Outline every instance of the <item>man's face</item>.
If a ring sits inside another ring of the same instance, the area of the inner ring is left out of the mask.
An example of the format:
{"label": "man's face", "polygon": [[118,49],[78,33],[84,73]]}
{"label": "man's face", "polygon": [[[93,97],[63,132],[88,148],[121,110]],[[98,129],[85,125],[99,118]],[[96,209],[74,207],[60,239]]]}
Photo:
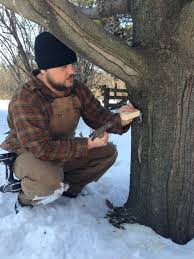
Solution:
{"label": "man's face", "polygon": [[55,89],[59,91],[63,91],[66,89],[64,89],[65,87],[68,88],[73,86],[74,77],[75,69],[73,64],[67,64],[69,65],[65,65],[65,66],[48,69],[45,72],[45,78],[50,85]]}

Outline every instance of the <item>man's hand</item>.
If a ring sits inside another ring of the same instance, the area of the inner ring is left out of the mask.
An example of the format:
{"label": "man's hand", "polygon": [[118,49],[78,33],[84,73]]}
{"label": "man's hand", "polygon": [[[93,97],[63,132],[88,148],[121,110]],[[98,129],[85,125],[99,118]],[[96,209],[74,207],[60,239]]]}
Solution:
{"label": "man's hand", "polygon": [[104,132],[102,137],[99,137],[95,138],[92,142],[91,138],[88,138],[88,149],[89,149],[97,147],[105,146],[107,145],[109,136],[107,132]]}
{"label": "man's hand", "polygon": [[126,120],[122,120],[121,113],[126,112],[133,112],[135,109],[131,103],[127,104],[129,105],[125,105],[120,108],[119,111],[121,119],[121,122],[122,126],[125,126],[129,124],[134,120],[132,119]]}

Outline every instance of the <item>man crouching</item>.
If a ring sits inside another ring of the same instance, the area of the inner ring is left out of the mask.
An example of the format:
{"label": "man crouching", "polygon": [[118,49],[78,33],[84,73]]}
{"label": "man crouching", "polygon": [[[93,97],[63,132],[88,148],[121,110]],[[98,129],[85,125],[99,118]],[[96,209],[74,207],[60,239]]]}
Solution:
{"label": "man crouching", "polygon": [[[48,32],[43,32],[36,37],[35,44],[35,57],[38,69],[34,70],[30,76],[28,81],[17,89],[10,102],[8,112],[8,124],[10,128],[9,134],[5,141],[1,144],[1,148],[16,153],[17,157],[14,166],[14,173],[21,181],[21,186],[22,190],[18,195],[18,200],[16,204],[16,210],[18,213],[18,206],[35,206],[41,204],[47,204],[55,200],[62,195],[70,197],[76,197],[85,185],[93,181],[97,181],[115,162],[117,155],[117,151],[114,145],[108,142],[108,133],[112,133],[121,134],[127,131],[132,120],[126,121],[122,121],[119,113],[112,113],[101,106],[99,101],[93,96],[88,87],[74,79],[75,70],[73,65],[77,60],[76,55],[73,51]],[[103,136],[92,141],[92,138],[75,137],[75,131],[81,116],[85,123],[94,130],[104,125],[105,122],[112,122],[113,126]],[[128,106],[124,109],[131,112],[134,107]]]}

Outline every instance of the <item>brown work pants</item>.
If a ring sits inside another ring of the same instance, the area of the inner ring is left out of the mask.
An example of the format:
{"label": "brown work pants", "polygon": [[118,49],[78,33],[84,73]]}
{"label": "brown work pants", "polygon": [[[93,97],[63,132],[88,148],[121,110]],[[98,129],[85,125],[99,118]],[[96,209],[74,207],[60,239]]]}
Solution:
{"label": "brown work pants", "polygon": [[20,192],[19,197],[22,203],[29,205],[33,205],[46,204],[51,202],[55,200],[62,195],[65,190],[64,187],[64,183],[68,183],[70,187],[66,192],[73,193],[79,193],[84,186],[89,183],[93,181],[97,181],[112,165],[115,161],[117,156],[117,151],[114,145],[109,143],[107,146],[90,149],[88,153],[87,157],[72,160],[67,162],[51,161],[45,161],[35,158],[33,154],[29,152],[25,152],[18,156],[15,162],[14,169],[15,175],[21,180],[22,192]]}

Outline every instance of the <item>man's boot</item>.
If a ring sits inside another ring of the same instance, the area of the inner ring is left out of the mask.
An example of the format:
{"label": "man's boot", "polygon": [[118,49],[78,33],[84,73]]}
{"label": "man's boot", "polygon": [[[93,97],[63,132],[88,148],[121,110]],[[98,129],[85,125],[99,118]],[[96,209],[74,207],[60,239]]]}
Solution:
{"label": "man's boot", "polygon": [[17,214],[21,211],[23,207],[28,207],[32,208],[33,206],[32,205],[28,205],[22,202],[18,194],[17,200],[14,207],[16,214]]}
{"label": "man's boot", "polygon": [[64,191],[62,195],[62,196],[72,198],[76,198],[77,197],[79,193],[75,193],[67,190],[68,191]]}
{"label": "man's boot", "polygon": [[79,186],[74,187],[70,186],[70,187],[67,191],[63,192],[62,196],[68,197],[71,198],[75,198],[79,195],[83,196],[87,196],[89,193],[89,192],[86,186],[81,186],[77,187]]}

